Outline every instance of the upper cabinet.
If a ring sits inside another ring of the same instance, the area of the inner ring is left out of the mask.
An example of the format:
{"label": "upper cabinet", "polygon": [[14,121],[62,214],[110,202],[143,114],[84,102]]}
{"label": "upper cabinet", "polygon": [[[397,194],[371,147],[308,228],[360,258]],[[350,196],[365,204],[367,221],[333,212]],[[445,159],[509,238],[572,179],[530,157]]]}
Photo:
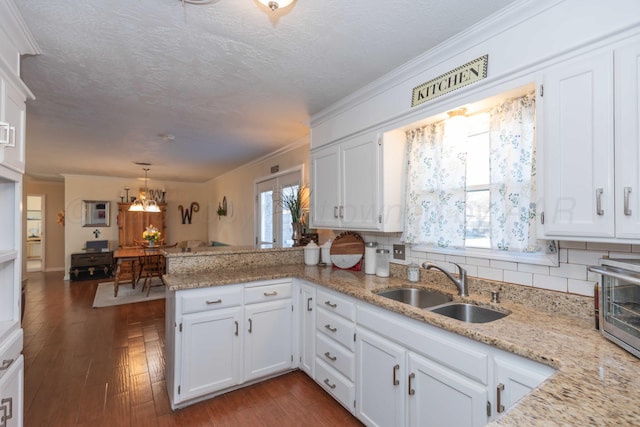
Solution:
{"label": "upper cabinet", "polygon": [[310,222],[312,228],[322,228],[395,232],[402,231],[404,181],[403,176],[405,152],[405,139],[402,131],[382,133],[373,132],[367,133],[312,150],[311,155],[311,207]]}
{"label": "upper cabinet", "polygon": [[25,169],[25,141],[24,137],[25,133],[26,111],[26,94],[14,86],[9,79],[3,79],[0,74],[0,105],[5,107],[0,109],[0,163],[16,171],[23,173]]}
{"label": "upper cabinet", "polygon": [[538,153],[541,165],[539,187],[543,196],[542,237],[572,240],[617,241],[624,239],[640,240],[640,173],[638,169],[640,162],[639,114],[640,44],[636,39],[633,43],[600,51],[559,65],[544,71],[542,91],[543,108],[542,137]]}

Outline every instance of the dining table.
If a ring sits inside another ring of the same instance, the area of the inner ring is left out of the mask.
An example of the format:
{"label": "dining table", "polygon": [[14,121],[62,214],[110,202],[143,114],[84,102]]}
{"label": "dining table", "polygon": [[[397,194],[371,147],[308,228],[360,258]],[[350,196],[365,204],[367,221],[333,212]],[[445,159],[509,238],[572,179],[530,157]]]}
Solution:
{"label": "dining table", "polygon": [[121,282],[131,281],[133,290],[140,278],[140,273],[141,260],[144,256],[149,255],[150,251],[156,251],[161,252],[164,248],[176,245],[157,245],[152,247],[128,247],[116,249],[113,254],[115,275],[114,282],[114,297],[118,296],[118,289]]}

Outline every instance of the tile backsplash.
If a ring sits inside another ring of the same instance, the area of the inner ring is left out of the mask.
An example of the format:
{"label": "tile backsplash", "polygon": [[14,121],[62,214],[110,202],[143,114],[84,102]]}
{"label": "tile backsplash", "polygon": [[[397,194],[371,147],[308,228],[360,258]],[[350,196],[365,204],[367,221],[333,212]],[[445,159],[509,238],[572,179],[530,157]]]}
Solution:
{"label": "tile backsplash", "polygon": [[[454,262],[466,269],[469,276],[498,281],[507,282],[530,287],[586,296],[593,296],[595,282],[600,280],[599,275],[588,271],[588,266],[598,264],[600,258],[607,256],[618,257],[640,258],[640,245],[586,242],[559,241],[559,266],[555,267],[486,259],[482,258],[440,254],[412,250],[410,245],[406,245],[405,252],[405,260],[391,260],[391,262],[405,265],[414,262],[420,265],[426,261],[431,261],[455,274],[456,268],[450,263]],[[366,233],[360,232],[365,242],[376,241],[381,248],[389,249],[393,254],[393,244],[401,243],[399,234]],[[321,243],[340,233],[327,233],[325,229],[320,238]]]}

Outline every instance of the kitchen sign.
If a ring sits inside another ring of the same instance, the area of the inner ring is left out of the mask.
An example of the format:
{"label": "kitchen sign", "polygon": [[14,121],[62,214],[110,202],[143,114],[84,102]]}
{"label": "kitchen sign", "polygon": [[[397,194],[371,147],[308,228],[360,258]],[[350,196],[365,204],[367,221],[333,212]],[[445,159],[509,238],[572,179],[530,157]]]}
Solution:
{"label": "kitchen sign", "polygon": [[414,88],[412,94],[412,107],[416,106],[445,94],[452,91],[476,82],[486,78],[487,74],[488,54],[476,59],[454,69],[434,79],[420,85]]}

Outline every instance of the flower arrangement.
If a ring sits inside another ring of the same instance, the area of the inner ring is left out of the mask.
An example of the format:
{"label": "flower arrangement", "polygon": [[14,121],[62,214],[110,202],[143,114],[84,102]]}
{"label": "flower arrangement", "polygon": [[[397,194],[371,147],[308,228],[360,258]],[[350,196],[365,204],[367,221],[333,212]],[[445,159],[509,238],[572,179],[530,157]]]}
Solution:
{"label": "flower arrangement", "polygon": [[145,230],[142,234],[142,238],[150,242],[156,242],[161,239],[161,234],[157,228],[150,224]]}

